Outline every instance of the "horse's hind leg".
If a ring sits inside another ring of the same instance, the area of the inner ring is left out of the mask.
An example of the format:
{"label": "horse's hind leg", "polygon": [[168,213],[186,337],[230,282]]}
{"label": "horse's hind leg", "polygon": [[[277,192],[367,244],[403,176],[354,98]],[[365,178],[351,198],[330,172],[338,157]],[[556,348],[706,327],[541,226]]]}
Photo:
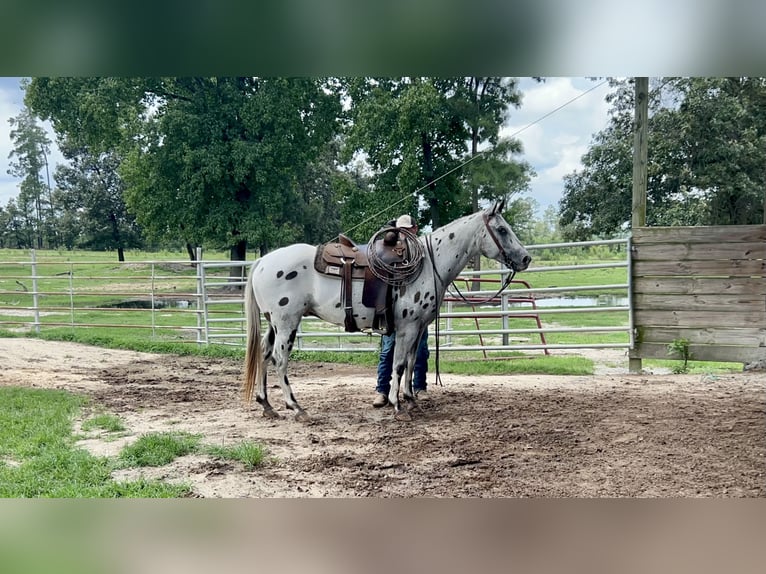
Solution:
{"label": "horse's hind leg", "polygon": [[297,334],[297,323],[286,328],[283,324],[277,333],[274,345],[274,354],[278,380],[285,400],[286,407],[294,411],[296,420],[302,421],[306,421],[310,418],[304,410],[297,402],[293,394],[287,375],[288,360]]}
{"label": "horse's hind leg", "polygon": [[267,390],[267,372],[268,364],[274,362],[273,352],[276,335],[276,328],[270,324],[268,332],[264,336],[262,342],[263,356],[257,390],[256,396],[256,400],[262,407],[264,411],[263,414],[265,418],[280,418],[279,414],[275,412],[268,399]]}

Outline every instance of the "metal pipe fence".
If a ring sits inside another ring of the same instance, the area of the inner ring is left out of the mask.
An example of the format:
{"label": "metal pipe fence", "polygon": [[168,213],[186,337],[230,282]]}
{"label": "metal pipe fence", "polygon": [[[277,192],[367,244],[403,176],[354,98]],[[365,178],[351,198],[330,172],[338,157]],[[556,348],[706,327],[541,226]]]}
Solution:
{"label": "metal pipe fence", "polygon": [[[126,263],[64,260],[60,257],[40,257],[32,250],[28,260],[0,262],[0,329],[38,332],[42,329],[105,329],[113,333],[131,331],[158,341],[245,346],[244,290],[247,270],[252,262],[204,261],[199,250],[196,264],[187,260],[151,260]],[[506,269],[486,269],[480,272],[466,271],[458,278],[466,303],[452,289],[445,298],[439,322],[440,351],[481,352],[484,358],[492,358],[503,352],[543,352],[567,350],[631,347],[630,320],[629,257],[628,240],[598,241],[527,246],[527,250],[560,250],[625,245],[625,260],[598,263],[542,265],[530,268],[505,291],[486,302],[500,284]],[[379,346],[378,335],[348,332],[311,316],[301,321],[295,348],[305,351],[375,352]],[[573,286],[556,286],[556,273],[580,274],[617,268],[626,269],[626,282],[586,283]],[[586,317],[584,324],[566,318],[578,315]],[[469,290],[475,284],[482,285],[481,290]],[[433,336],[429,339],[432,348],[437,344]],[[613,314],[618,319],[602,319]]]}

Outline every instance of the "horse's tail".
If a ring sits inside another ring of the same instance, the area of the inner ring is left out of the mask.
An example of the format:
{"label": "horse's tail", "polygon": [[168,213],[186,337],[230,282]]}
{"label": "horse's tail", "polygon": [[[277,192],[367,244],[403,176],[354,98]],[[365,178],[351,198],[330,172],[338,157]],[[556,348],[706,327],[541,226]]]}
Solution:
{"label": "horse's tail", "polygon": [[247,322],[247,337],[245,363],[245,378],[243,388],[243,399],[247,407],[251,404],[254,388],[259,375],[262,364],[262,353],[260,319],[261,312],[255,297],[252,283],[256,265],[254,265],[246,285],[245,302],[245,311]]}

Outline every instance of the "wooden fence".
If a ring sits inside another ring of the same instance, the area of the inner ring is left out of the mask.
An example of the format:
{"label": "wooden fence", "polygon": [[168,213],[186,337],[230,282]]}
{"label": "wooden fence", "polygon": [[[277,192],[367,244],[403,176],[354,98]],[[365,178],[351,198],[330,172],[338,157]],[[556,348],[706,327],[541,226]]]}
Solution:
{"label": "wooden fence", "polygon": [[765,280],[766,240],[766,225],[746,226],[690,227],[646,227],[633,229],[631,282],[632,322],[634,330],[634,346],[630,353],[632,368],[643,358],[679,358],[668,353],[668,345],[676,340],[687,339],[692,360],[746,362],[766,359],[766,284]]}

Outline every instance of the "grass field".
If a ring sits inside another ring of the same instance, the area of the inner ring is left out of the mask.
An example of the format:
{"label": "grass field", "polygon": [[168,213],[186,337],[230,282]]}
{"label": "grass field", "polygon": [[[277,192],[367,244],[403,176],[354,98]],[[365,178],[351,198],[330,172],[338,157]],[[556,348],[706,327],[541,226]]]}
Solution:
{"label": "grass field", "polygon": [[[115,481],[110,477],[113,470],[145,466],[164,466],[180,456],[191,453],[204,453],[216,458],[238,461],[248,469],[253,469],[264,461],[267,451],[262,445],[247,441],[224,447],[202,444],[199,436],[186,433],[151,433],[140,437],[113,458],[93,456],[76,445],[78,437],[74,432],[74,421],[87,412],[87,402],[83,397],[63,391],[8,387],[0,387],[0,498],[176,498],[189,494],[190,486],[149,480]],[[100,413],[82,421],[82,431],[97,429],[116,434],[124,431],[124,426],[116,415]]]}

